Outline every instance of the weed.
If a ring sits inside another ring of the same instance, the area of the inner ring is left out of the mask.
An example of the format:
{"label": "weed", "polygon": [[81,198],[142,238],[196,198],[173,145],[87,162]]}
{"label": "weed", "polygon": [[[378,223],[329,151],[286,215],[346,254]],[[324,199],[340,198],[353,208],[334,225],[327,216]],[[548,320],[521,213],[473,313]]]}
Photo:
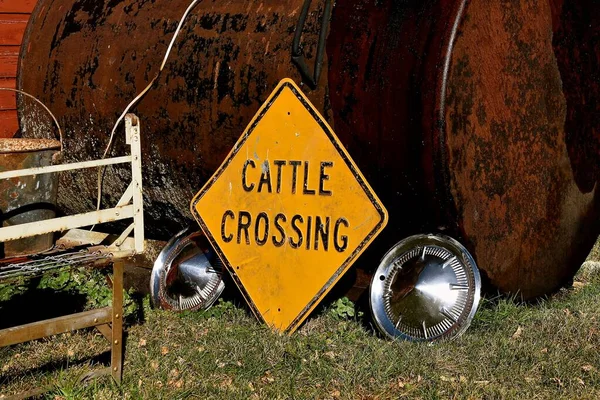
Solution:
{"label": "weed", "polygon": [[81,385],[79,376],[69,374],[64,371],[60,371],[57,377],[53,389],[45,396],[49,399],[77,400],[81,398],[84,392],[84,387]]}
{"label": "weed", "polygon": [[[75,296],[83,296],[85,299],[84,309],[91,309],[109,306],[112,300],[112,290],[107,284],[107,279],[110,269],[81,268],[63,268],[34,279],[19,278],[11,282],[0,284],[0,309],[2,309],[2,304],[7,302],[18,295],[24,295],[28,290],[32,296],[36,296],[36,290],[42,291],[47,289],[57,293],[63,293]],[[137,310],[138,306],[131,296],[131,293],[125,292],[124,297],[124,314],[126,317],[134,314]]]}
{"label": "weed", "polygon": [[338,299],[332,303],[329,309],[330,315],[339,320],[345,320],[357,318],[362,318],[363,314],[362,310],[357,312],[355,304],[346,297],[341,297],[343,298]]}

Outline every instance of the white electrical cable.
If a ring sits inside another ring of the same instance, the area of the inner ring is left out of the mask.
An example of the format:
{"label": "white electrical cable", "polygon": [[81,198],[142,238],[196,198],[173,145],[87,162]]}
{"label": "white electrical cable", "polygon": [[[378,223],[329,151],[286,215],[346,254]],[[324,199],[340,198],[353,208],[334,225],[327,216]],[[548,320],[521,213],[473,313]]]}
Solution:
{"label": "white electrical cable", "polygon": [[[158,72],[146,87],[127,105],[122,113],[115,123],[110,135],[108,143],[102,157],[102,159],[106,158],[112,146],[114,135],[118,126],[129,111],[131,107],[137,103],[150,89],[161,73],[168,59],[173,46],[189,13],[200,0],[193,0],[184,13],[180,21],[168,47]],[[98,170],[98,182],[97,205],[97,211],[100,210],[102,191],[102,175],[104,171],[104,167]]]}
{"label": "white electrical cable", "polygon": [[10,91],[18,93],[26,96],[32,99],[42,106],[46,110],[53,120],[57,127],[59,135],[60,143],[60,149],[62,154],[63,148],[63,137],[62,130],[55,116],[45,104],[40,100],[34,96],[28,93],[21,90],[10,88],[0,87],[0,91]]}

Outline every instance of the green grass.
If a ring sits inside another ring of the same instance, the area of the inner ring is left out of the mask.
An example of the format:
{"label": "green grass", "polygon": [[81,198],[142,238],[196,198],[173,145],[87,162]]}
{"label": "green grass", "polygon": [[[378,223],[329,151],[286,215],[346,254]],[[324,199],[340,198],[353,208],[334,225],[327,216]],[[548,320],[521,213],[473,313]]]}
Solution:
{"label": "green grass", "polygon": [[[109,349],[106,340],[92,331],[61,335],[51,339],[0,349],[0,393],[9,394],[43,385],[50,385],[53,389],[46,397],[50,399],[139,399],[182,399],[186,398],[243,399],[395,399],[399,398],[416,399],[599,399],[600,393],[600,273],[580,273],[574,288],[563,290],[548,300],[532,305],[521,305],[505,298],[484,300],[470,329],[458,340],[433,345],[390,341],[380,338],[367,322],[348,316],[347,304],[333,304],[308,320],[296,334],[285,336],[273,333],[258,323],[245,309],[228,302],[221,302],[208,312],[175,314],[144,307],[145,321],[128,327],[123,386],[118,387],[108,378],[102,378],[81,386],[78,379],[95,367],[86,361]],[[39,367],[57,361],[68,361],[70,368],[40,371]]]}

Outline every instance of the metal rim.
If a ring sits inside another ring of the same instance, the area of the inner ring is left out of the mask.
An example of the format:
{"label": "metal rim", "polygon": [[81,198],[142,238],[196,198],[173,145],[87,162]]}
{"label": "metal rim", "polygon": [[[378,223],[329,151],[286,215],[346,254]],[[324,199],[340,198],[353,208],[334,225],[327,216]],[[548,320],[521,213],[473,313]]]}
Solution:
{"label": "metal rim", "polygon": [[416,341],[435,341],[456,338],[466,331],[475,315],[480,300],[481,282],[479,271],[473,257],[459,242],[447,236],[429,234],[411,236],[399,242],[388,251],[382,259],[372,279],[370,287],[370,303],[371,311],[378,329],[389,338]]}
{"label": "metal rim", "polygon": [[[165,246],[156,260],[151,274],[150,287],[152,306],[175,311],[191,311],[201,309],[207,309],[214,304],[223,291],[225,286],[222,279],[223,265],[216,254],[210,247],[204,236],[201,232],[195,232],[189,233],[189,229],[185,229],[173,237]],[[172,294],[169,289],[177,274],[182,278],[186,285],[193,289],[193,294]],[[187,258],[183,263],[178,258],[187,251]]]}

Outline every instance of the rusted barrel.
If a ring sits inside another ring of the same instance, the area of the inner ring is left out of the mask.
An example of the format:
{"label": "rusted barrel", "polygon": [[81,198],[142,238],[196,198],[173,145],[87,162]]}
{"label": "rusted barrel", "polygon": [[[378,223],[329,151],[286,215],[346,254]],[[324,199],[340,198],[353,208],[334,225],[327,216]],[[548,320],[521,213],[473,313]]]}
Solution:
{"label": "rusted barrel", "polygon": [[[3,226],[9,226],[44,220],[55,217],[58,180],[55,174],[41,174],[27,177],[0,180],[0,220]],[[6,171],[47,166],[52,164],[55,155],[59,152],[60,142],[56,140],[42,139],[11,139],[1,138],[0,143],[0,171]],[[4,256],[9,257],[36,254],[52,248],[54,244],[53,234],[44,234],[3,243]]]}
{"label": "rusted barrel", "polygon": [[[357,264],[371,270],[387,249],[402,238],[415,233],[442,231],[462,241],[473,254],[488,281],[500,289],[530,298],[552,292],[572,276],[598,236],[594,186],[598,176],[598,70],[600,16],[592,1],[528,0],[500,2],[453,0],[425,1],[337,0],[327,29],[322,76],[316,87],[302,86],[311,100],[321,110],[390,212],[389,226]],[[220,164],[263,101],[281,78],[304,79],[292,61],[292,42],[305,0],[199,2],[183,29],[162,77],[134,110],[144,122],[143,143],[147,234],[156,237],[172,235],[191,220],[187,203]],[[40,0],[31,17],[20,58],[18,87],[39,96],[58,116],[65,129],[65,157],[71,161],[98,157],[107,141],[107,134],[123,108],[154,76],[178,21],[190,0]],[[94,209],[97,177],[92,174],[66,177],[70,184],[59,196],[61,206],[76,212]],[[324,1],[313,1],[303,31],[300,45],[310,67],[317,56]],[[36,136],[34,126],[44,124],[21,99],[20,122],[25,136]],[[106,200],[115,203],[123,188],[125,168],[105,181]]]}

